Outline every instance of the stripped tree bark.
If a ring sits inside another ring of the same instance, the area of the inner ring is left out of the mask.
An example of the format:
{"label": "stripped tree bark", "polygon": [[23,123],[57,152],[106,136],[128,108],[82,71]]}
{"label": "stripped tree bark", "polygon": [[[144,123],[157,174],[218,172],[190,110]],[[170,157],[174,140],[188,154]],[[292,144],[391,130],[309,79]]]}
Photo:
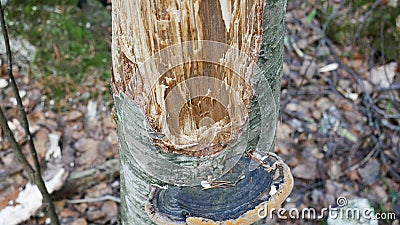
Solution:
{"label": "stripped tree bark", "polygon": [[123,224],[250,224],[262,218],[271,207],[277,208],[289,194],[294,184],[289,169],[283,161],[273,153],[278,110],[283,51],[285,0],[266,1],[262,0],[221,0],[217,1],[187,0],[182,1],[168,0],[145,1],[113,0],[112,5],[113,32],[112,49],[113,68],[112,85],[116,110],[121,172],[121,220]]}

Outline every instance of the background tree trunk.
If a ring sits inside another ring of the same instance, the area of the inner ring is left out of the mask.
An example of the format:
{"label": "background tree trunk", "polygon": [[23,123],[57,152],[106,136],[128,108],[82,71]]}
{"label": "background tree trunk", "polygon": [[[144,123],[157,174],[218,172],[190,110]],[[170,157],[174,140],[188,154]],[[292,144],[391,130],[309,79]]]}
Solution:
{"label": "background tree trunk", "polygon": [[[200,190],[212,186],[212,182],[233,169],[245,155],[264,155],[274,147],[275,128],[278,116],[280,85],[283,55],[285,0],[213,1],[190,0],[184,1],[149,1],[113,0],[112,5],[113,42],[112,46],[113,68],[112,85],[116,110],[121,172],[121,220],[123,224],[153,224],[157,220],[161,224],[167,224],[157,213],[151,212],[155,203],[149,200],[160,190],[178,186],[200,186]],[[240,185],[227,185],[225,189],[238,189]],[[180,224],[169,217],[170,224]],[[254,170],[249,163],[249,171]]]}

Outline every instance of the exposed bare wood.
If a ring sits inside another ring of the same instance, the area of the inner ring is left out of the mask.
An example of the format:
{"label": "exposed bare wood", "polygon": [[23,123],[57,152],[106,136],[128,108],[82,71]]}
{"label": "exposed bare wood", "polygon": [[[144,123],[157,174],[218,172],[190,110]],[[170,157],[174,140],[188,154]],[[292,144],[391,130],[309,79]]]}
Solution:
{"label": "exposed bare wood", "polygon": [[[159,190],[166,189],[174,193],[172,186],[194,186],[181,188],[184,193],[191,193],[207,191],[219,201],[226,201],[219,196],[239,194],[250,188],[264,188],[268,192],[273,179],[254,186],[247,176],[244,180],[228,176],[226,180],[219,180],[223,175],[247,168],[250,174],[263,172],[270,176],[285,168],[287,173],[279,188],[283,190],[272,204],[280,205],[290,192],[292,185],[290,171],[284,163],[279,167],[264,161],[273,146],[279,99],[279,84],[281,75],[285,9],[286,1],[244,0],[186,0],[182,1],[168,0],[142,1],[115,0],[112,5],[113,29],[112,55],[113,61],[112,87],[115,101],[121,163],[121,219],[123,224],[170,224],[249,224],[259,219],[253,214],[246,213],[247,208],[238,206],[242,211],[231,214],[228,208],[222,215],[217,213],[211,218],[201,214],[191,215],[192,211],[184,217],[166,213],[167,220],[158,219],[160,214],[152,215],[152,210],[144,211],[145,206]],[[249,202],[257,198],[260,204],[267,201],[266,196],[250,196]],[[245,151],[258,158],[262,161],[244,159]],[[200,185],[206,182],[211,185],[207,189]],[[147,205],[147,209],[155,209],[152,205]],[[205,206],[212,211],[213,206]],[[242,219],[251,214],[251,218]]]}
{"label": "exposed bare wood", "polygon": [[[156,143],[165,150],[184,154],[201,156],[215,153],[224,149],[228,141],[236,140],[239,133],[230,132],[241,128],[247,118],[247,113],[230,113],[226,111],[236,103],[229,102],[227,106],[209,96],[201,96],[192,98],[188,101],[190,97],[204,90],[219,88],[212,86],[230,87],[235,94],[239,94],[244,108],[248,108],[253,91],[250,84],[255,63],[257,59],[260,45],[263,1],[202,1],[188,0],[186,1],[115,1],[112,19],[119,24],[114,24],[113,39],[114,48],[119,50],[113,56],[113,66],[114,70],[113,79],[114,91],[118,93],[122,92],[134,100],[145,114],[150,126],[158,132],[163,132],[167,127],[172,134]],[[222,44],[220,48],[225,48],[224,44],[232,46],[221,52],[214,61],[219,63],[201,61],[209,56],[203,56],[214,47],[199,40],[217,41]],[[192,78],[206,76],[214,79],[203,80],[199,83],[200,87],[191,88],[186,85],[178,85]],[[174,117],[169,114],[179,101],[184,101],[179,116],[179,121],[174,121]],[[193,41],[189,44],[175,47],[170,47],[187,41]],[[199,147],[198,139],[207,143],[206,147]],[[165,73],[160,74],[160,67],[165,67]],[[169,99],[165,98],[171,93],[175,94]],[[222,81],[215,85],[215,79]],[[205,131],[217,130],[215,133]],[[161,55],[153,57],[156,53]]]}

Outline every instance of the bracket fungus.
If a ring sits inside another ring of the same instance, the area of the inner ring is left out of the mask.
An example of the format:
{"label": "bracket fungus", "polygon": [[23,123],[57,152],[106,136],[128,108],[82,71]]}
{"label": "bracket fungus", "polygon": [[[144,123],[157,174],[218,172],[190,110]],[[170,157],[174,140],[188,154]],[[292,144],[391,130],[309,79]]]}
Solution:
{"label": "bracket fungus", "polygon": [[[293,178],[288,167],[278,156],[273,153],[269,153],[262,158],[255,159],[255,156],[241,158],[239,162],[226,174],[217,180],[205,181],[206,185],[201,185],[193,187],[171,187],[164,189],[156,187],[152,187],[150,196],[146,203],[146,211],[152,220],[157,224],[170,225],[184,224],[195,225],[203,224],[204,225],[239,225],[251,224],[266,216],[266,210],[279,207],[290,193],[293,186]],[[259,163],[259,167],[252,171],[247,168],[253,159]]]}

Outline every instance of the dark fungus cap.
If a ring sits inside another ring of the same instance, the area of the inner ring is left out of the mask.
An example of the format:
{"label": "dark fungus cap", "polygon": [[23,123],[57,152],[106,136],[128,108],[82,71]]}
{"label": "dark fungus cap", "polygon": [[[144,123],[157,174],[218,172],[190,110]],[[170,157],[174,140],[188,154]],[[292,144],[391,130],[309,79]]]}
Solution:
{"label": "dark fungus cap", "polygon": [[242,157],[235,167],[216,181],[212,181],[211,187],[206,188],[200,185],[192,187],[170,187],[163,189],[157,187],[153,187],[146,205],[146,210],[150,218],[157,224],[170,225],[184,224],[193,225],[201,224],[204,225],[240,225],[251,224],[260,219],[260,213],[265,214],[264,209],[279,208],[282,203],[291,192],[293,185],[293,178],[287,165],[276,155],[270,152],[265,156],[251,157],[261,165],[254,170],[250,171],[249,166],[252,160],[248,157]]}

